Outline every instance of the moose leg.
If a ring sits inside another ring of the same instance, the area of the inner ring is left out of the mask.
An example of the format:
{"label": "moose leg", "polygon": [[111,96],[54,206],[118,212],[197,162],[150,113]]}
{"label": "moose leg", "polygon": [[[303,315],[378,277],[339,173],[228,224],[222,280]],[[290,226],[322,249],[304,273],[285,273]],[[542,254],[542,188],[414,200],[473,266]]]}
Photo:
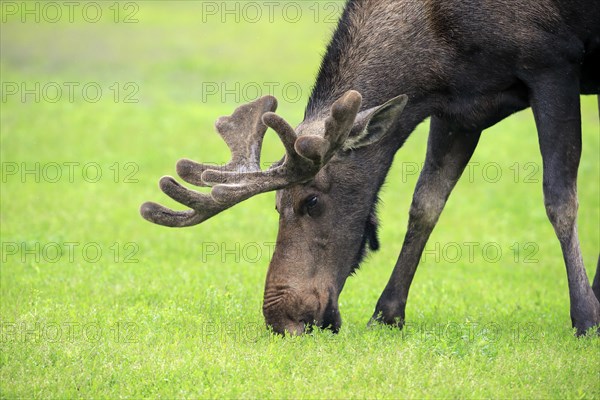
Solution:
{"label": "moose leg", "polygon": [[451,192],[469,161],[478,142],[481,132],[457,132],[451,131],[447,123],[436,117],[432,117],[431,122],[425,164],[416,185],[410,210],[408,228],[400,254],[389,281],[378,301],[375,311],[370,323],[379,322],[400,327],[404,324],[405,310],[409,289],[426,243],[436,223]]}
{"label": "moose leg", "polygon": [[593,281],[592,288],[595,295],[598,300],[600,301],[600,256],[599,256],[596,269],[595,277]]}
{"label": "moose leg", "polygon": [[[597,299],[600,301],[600,256],[599,254],[596,270],[595,275],[592,286],[593,291]],[[600,95],[598,95],[597,98],[598,106],[599,118],[600,120]]]}
{"label": "moose leg", "polygon": [[581,152],[581,128],[579,82],[575,68],[567,68],[536,76],[529,82],[530,92],[530,100],[536,123],[543,163],[543,183],[544,201],[548,217],[553,226],[561,246],[566,267],[570,299],[570,313],[573,327],[577,328],[577,334],[581,335],[589,328],[600,323],[600,304],[593,292],[584,268],[579,242],[576,221],[578,205],[577,196],[577,175]]}

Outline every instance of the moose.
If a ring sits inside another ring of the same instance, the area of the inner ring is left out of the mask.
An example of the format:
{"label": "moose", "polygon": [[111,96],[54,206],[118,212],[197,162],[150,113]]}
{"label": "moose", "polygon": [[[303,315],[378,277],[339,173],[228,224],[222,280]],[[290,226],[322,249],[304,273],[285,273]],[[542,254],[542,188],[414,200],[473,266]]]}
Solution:
{"label": "moose", "polygon": [[[600,323],[600,263],[592,289],[584,268],[577,230],[577,176],[582,147],[580,105],[580,94],[600,94],[600,2],[593,0],[348,0],[325,54],[302,121],[295,129],[276,113],[277,100],[269,95],[237,108],[231,116],[218,118],[215,127],[231,151],[231,161],[222,167],[183,159],[177,163],[177,173],[186,183],[211,188],[209,193],[189,190],[167,176],[160,180],[161,191],[191,210],[174,211],[152,202],[143,203],[140,212],[145,219],[171,228],[197,225],[254,195],[276,190],[276,209],[279,215],[279,232],[265,282],[263,312],[267,326],[277,333],[301,334],[316,326],[337,332],[342,324],[337,300],[346,280],[359,265],[368,249],[378,250],[377,196],[397,152],[420,121],[431,118],[425,162],[413,194],[405,240],[390,278],[377,303],[370,322],[403,327],[409,289],[424,248],[450,194],[474,152],[482,131],[521,109],[532,107],[543,161],[543,189],[546,212],[562,248],[567,273],[572,324],[578,336]],[[262,141],[268,127],[276,132],[286,151],[282,159],[266,170],[260,167]]]}

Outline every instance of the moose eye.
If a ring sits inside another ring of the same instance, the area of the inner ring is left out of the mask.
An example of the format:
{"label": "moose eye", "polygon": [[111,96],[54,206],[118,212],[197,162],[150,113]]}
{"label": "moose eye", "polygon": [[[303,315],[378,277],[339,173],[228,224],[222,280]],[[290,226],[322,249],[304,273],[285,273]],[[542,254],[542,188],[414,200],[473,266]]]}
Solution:
{"label": "moose eye", "polygon": [[303,212],[308,215],[312,217],[316,217],[320,214],[321,210],[322,207],[319,207],[319,201],[318,196],[314,195],[310,195],[312,196],[307,197],[304,202],[303,205]]}
{"label": "moose eye", "polygon": [[314,208],[318,203],[318,197],[316,196],[311,196],[306,200],[305,205],[308,211]]}

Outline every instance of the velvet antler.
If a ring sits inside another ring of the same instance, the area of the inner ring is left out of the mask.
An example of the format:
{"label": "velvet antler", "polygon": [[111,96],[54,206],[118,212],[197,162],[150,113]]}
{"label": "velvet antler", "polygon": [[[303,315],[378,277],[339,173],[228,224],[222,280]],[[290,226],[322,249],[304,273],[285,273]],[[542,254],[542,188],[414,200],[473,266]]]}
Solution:
{"label": "velvet antler", "polygon": [[[344,143],[352,127],[362,101],[360,94],[355,91],[349,91],[333,104],[330,117],[325,121],[324,136],[310,135],[298,136],[293,128],[282,118],[274,113],[278,103],[274,97],[266,96],[237,108],[231,116],[219,118],[214,126],[226,143],[232,154],[231,161],[223,167],[198,163],[184,158],[177,163],[177,173],[186,182],[199,186],[208,186],[213,187],[209,195],[184,188],[171,177],[163,177],[159,183],[161,190],[170,197],[193,210],[174,211],[155,203],[149,202],[142,204],[140,211],[142,216],[149,221],[165,226],[180,227],[196,225],[224,210],[257,194],[280,189],[312,179]],[[284,158],[264,172],[260,167],[260,155],[263,139],[268,126],[272,128],[279,136],[287,153]]]}

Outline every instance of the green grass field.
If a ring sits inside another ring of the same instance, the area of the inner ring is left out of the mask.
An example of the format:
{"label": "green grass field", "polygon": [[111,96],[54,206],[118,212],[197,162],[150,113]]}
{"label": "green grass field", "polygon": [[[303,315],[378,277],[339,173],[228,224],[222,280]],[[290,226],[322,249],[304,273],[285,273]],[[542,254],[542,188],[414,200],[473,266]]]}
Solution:
{"label": "green grass field", "polygon": [[[260,16],[244,2],[103,2],[100,12],[76,2],[71,22],[65,5],[56,23],[56,10],[32,3],[33,14],[24,13],[22,2],[3,2],[1,33],[1,209],[0,398],[407,398],[600,398],[600,340],[596,337],[575,338],[570,324],[567,282],[560,247],[543,209],[541,160],[531,111],[520,112],[485,132],[470,167],[451,197],[426,250],[409,296],[407,330],[365,327],[390,274],[403,240],[413,188],[424,156],[428,124],[423,122],[399,152],[383,191],[380,209],[382,250],[370,256],[355,276],[349,279],[339,301],[344,324],[339,334],[317,331],[305,337],[275,337],[265,330],[261,309],[265,274],[278,229],[273,193],[258,196],[197,227],[177,230],[151,225],[138,215],[139,204],[150,199],[180,209],[156,188],[160,175],[175,174],[175,160],[184,157],[221,163],[229,159],[226,147],[212,128],[215,118],[232,113],[235,106],[270,92],[280,99],[279,113],[294,124],[299,121],[341,2],[304,2],[299,12],[285,1],[272,7],[273,22],[265,5]],[[584,151],[579,174],[579,230],[588,276],[592,279],[600,247],[600,138],[596,97],[582,97]],[[276,160],[284,153],[272,131],[265,141],[264,160]]]}

